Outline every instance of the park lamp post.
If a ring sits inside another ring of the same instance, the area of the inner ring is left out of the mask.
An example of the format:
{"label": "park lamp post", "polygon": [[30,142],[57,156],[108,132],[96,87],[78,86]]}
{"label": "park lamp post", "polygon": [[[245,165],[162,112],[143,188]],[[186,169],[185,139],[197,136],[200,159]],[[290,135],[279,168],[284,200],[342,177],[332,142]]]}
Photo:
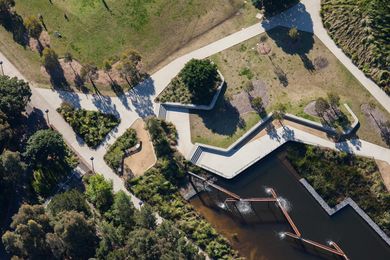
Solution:
{"label": "park lamp post", "polygon": [[94,162],[93,164],[94,158],[95,157],[90,157],[92,168],[92,172],[95,173],[94,166]]}
{"label": "park lamp post", "polygon": [[3,61],[0,61],[0,65],[2,73],[2,76],[6,75],[4,74],[3,65]]}
{"label": "park lamp post", "polygon": [[49,114],[49,109],[47,109],[45,110],[47,121],[50,128]]}

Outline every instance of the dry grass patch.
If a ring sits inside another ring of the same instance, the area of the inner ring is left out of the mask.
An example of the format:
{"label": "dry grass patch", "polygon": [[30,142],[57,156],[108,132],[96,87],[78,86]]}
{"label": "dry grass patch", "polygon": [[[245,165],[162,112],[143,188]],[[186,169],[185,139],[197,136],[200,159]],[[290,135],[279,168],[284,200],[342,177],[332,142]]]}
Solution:
{"label": "dry grass patch", "polygon": [[[326,97],[328,92],[335,92],[341,97],[340,103],[347,103],[359,119],[361,125],[357,133],[358,137],[380,145],[386,145],[380,136],[373,128],[371,124],[367,123],[367,119],[361,108],[361,104],[373,103],[385,116],[389,120],[390,116],[384,109],[339,61],[315,35],[300,31],[298,40],[294,42],[288,37],[288,28],[278,27],[226,50],[211,57],[225,78],[227,84],[226,97],[242,92],[249,81],[258,80],[264,81],[268,87],[270,101],[266,108],[269,112],[273,110],[278,102],[286,104],[287,112],[316,121],[319,119],[304,113],[304,108],[312,101],[319,97]],[[266,42],[272,50],[268,55],[260,55],[257,50],[257,44],[267,35]],[[191,117],[191,124],[196,126],[197,135],[202,136],[202,132],[209,133],[210,129],[204,124],[200,124],[198,120],[194,120],[195,117]],[[216,139],[220,137],[215,134]]]}

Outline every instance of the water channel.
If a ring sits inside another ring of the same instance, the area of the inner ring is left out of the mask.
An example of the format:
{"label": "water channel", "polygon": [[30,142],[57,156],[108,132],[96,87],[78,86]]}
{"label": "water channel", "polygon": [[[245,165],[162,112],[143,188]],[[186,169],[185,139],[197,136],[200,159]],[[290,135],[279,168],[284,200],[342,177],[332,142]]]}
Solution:
{"label": "water channel", "polygon": [[[298,180],[296,174],[282,159],[282,151],[277,151],[248,169],[232,180],[218,179],[215,183],[237,194],[242,198],[259,197],[269,197],[266,192],[266,187],[271,187],[284,199],[284,203],[292,218],[304,237],[326,245],[330,241],[335,241],[342,249],[350,259],[380,260],[390,259],[390,248],[354,210],[349,205],[331,217],[327,214]],[[272,203],[252,204],[252,206],[244,204],[239,205],[241,213],[240,215],[234,207],[222,203],[227,197],[221,193],[209,188],[209,192],[202,192],[200,197],[194,197],[190,202],[212,225],[230,241],[234,248],[238,250],[241,256],[252,259],[341,259],[333,255],[330,255],[288,239],[281,239],[280,234],[284,231],[291,231],[280,210]]]}

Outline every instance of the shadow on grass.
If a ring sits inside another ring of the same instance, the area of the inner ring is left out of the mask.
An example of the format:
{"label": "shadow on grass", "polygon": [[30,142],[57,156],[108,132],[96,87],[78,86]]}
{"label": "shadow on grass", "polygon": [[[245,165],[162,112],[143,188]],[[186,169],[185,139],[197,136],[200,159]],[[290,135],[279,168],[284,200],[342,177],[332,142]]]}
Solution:
{"label": "shadow on grass", "polygon": [[[268,36],[275,41],[276,45],[282,49],[286,53],[292,55],[299,55],[306,69],[311,72],[315,70],[313,63],[308,57],[307,55],[313,47],[314,43],[313,26],[313,22],[310,15],[306,10],[304,5],[298,2],[295,6],[278,16],[263,20],[262,25],[267,31]],[[294,27],[300,30],[296,40],[291,39],[288,33],[290,28]],[[276,29],[272,27],[277,26]]]}
{"label": "shadow on grass", "polygon": [[28,43],[28,34],[23,22],[23,18],[15,12],[16,13],[3,12],[5,13],[1,13],[0,18],[0,23],[7,31],[12,33],[13,37],[13,40],[24,47],[26,47]]}
{"label": "shadow on grass", "polygon": [[[221,93],[219,98],[213,110],[207,111],[197,111],[193,110],[190,112],[197,114],[201,117],[206,128],[210,129],[214,133],[222,135],[227,135],[229,136],[235,134],[237,128],[242,129],[245,127],[245,121],[241,117],[239,112],[236,107],[233,106],[230,101],[224,98],[224,93]],[[225,88],[222,92],[223,92],[227,89]]]}

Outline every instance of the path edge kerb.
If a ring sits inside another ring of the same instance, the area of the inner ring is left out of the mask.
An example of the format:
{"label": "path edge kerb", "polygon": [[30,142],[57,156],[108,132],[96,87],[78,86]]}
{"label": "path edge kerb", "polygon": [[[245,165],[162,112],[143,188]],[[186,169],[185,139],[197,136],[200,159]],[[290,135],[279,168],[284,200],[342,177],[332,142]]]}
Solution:
{"label": "path edge kerb", "polygon": [[[238,146],[241,143],[249,136],[258,129],[267,123],[271,119],[273,119],[273,112],[267,115],[267,116],[251,128],[242,136],[227,148],[222,148],[215,146],[205,144],[201,143],[196,143],[194,148],[186,158],[190,158],[191,161],[196,163],[197,160],[194,160],[193,157],[195,154],[198,147],[201,149],[206,149],[210,152],[211,151],[215,151],[219,153],[227,153],[234,152],[234,148]],[[325,126],[319,123],[300,117],[290,114],[284,114],[283,118],[297,123],[306,126],[322,131],[332,135],[337,135],[340,133],[336,129],[331,127]],[[357,117],[350,108],[347,104],[343,104],[351,115],[353,117],[354,121],[349,128],[345,131],[341,132],[341,136],[347,136],[358,127],[359,121]]]}

